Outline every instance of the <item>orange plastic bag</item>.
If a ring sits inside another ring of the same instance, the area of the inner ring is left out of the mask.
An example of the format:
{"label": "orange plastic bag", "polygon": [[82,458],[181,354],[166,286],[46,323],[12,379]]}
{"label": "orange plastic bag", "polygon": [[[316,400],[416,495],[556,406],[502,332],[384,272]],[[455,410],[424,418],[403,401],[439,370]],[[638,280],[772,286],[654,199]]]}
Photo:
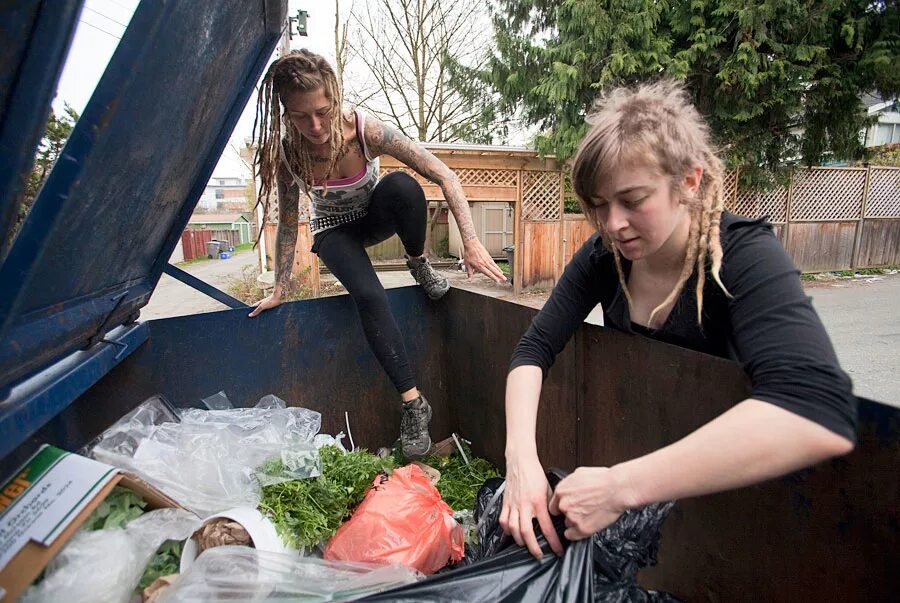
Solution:
{"label": "orange plastic bag", "polygon": [[390,477],[377,476],[370,491],[350,519],[341,526],[325,548],[324,557],[328,560],[361,561],[380,563],[401,563],[429,575],[447,565],[449,561],[458,561],[464,556],[464,539],[462,527],[453,519],[453,513],[419,466],[409,465],[395,470]]}

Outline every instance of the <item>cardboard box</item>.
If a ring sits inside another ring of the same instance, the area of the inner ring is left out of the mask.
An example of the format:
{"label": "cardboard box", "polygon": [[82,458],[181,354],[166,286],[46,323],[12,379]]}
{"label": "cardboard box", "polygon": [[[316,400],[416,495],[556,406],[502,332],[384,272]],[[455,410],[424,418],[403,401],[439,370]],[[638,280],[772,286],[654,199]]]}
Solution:
{"label": "cardboard box", "polygon": [[140,478],[99,462],[45,445],[23,465],[0,489],[0,602],[5,603],[15,601],[33,582],[54,557],[117,485],[132,490],[146,501],[148,510],[179,506],[176,502]]}

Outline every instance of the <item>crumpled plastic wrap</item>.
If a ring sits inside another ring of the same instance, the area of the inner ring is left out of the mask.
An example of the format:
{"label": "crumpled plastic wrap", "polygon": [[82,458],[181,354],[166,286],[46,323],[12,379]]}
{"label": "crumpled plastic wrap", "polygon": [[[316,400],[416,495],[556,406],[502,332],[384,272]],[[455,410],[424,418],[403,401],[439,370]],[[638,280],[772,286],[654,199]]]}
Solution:
{"label": "crumpled plastic wrap", "polygon": [[[176,415],[170,405],[159,397],[151,398],[107,430],[91,448],[90,455],[97,460],[131,471],[163,491],[183,506],[201,516],[208,516],[224,509],[239,506],[257,506],[261,496],[261,486],[292,479],[302,479],[319,475],[322,467],[313,440],[321,425],[321,414],[307,409],[287,406],[284,401],[272,395],[264,397],[255,408],[227,408],[221,400],[211,405],[221,410],[185,409]],[[274,460],[278,463],[277,471],[266,471]]]}
{"label": "crumpled plastic wrap", "polygon": [[182,509],[171,508],[150,511],[129,522],[126,527],[92,531],[80,530],[75,535],[47,566],[43,580],[36,586],[31,587],[20,599],[20,603],[127,603],[131,598],[146,567],[158,548],[167,540],[184,540],[200,526],[200,519],[191,513]]}
{"label": "crumpled plastic wrap", "polygon": [[252,602],[271,600],[301,600],[305,603],[353,600],[416,581],[421,575],[413,570],[398,564],[386,565],[350,562],[327,561],[310,557],[260,551],[248,547],[222,546],[205,551],[187,571],[170,587],[162,593],[158,603],[187,603],[226,600],[231,603]]}

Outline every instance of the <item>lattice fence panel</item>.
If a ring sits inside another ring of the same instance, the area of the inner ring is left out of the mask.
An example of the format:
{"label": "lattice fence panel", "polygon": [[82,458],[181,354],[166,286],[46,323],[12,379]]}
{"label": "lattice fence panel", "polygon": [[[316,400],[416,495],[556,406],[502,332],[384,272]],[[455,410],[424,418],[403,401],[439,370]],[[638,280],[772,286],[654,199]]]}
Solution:
{"label": "lattice fence panel", "polygon": [[726,209],[732,212],[738,213],[735,209],[737,199],[736,198],[736,192],[738,181],[738,172],[735,170],[729,170],[725,172],[723,179],[722,194],[725,200]]}
{"label": "lattice fence panel", "polygon": [[868,198],[866,202],[866,218],[900,218],[900,168],[876,168],[871,168],[869,185]]}
{"label": "lattice fence panel", "polygon": [[423,177],[410,168],[406,167],[392,167],[388,168],[382,167],[380,169],[380,177],[383,177],[388,174],[392,172],[398,171],[403,172],[411,176],[423,185],[432,183]]}
{"label": "lattice fence panel", "polygon": [[792,178],[791,221],[855,220],[861,218],[862,199],[865,187],[866,169],[833,168],[805,169],[795,171]]}
{"label": "lattice fence panel", "polygon": [[[482,186],[517,187],[517,171],[512,169],[490,169],[468,168],[458,168],[454,170],[463,185],[474,186]],[[405,167],[381,168],[380,173],[382,177],[393,171],[402,171],[409,174],[417,179],[421,183],[431,183],[422,177],[409,168]]]}
{"label": "lattice fence panel", "polygon": [[463,185],[482,186],[516,187],[517,183],[517,171],[510,169],[488,169],[460,168],[454,170]]}
{"label": "lattice fence panel", "polygon": [[561,184],[560,172],[554,171],[545,172],[540,171],[522,171],[522,219],[530,221],[551,221],[560,219],[560,206]]}
{"label": "lattice fence panel", "polygon": [[738,190],[733,212],[739,215],[751,218],[767,217],[771,223],[784,223],[786,219],[787,196],[787,188],[780,186],[770,191],[758,191]]}

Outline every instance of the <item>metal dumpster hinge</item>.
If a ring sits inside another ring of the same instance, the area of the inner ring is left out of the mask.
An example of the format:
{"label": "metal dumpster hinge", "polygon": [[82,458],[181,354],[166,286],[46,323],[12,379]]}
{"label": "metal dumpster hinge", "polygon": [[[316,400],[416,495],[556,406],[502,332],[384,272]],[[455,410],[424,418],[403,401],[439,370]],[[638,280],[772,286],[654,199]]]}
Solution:
{"label": "metal dumpster hinge", "polygon": [[119,360],[124,353],[128,350],[128,345],[119,341],[103,338],[98,341],[105,343],[111,344],[120,348],[115,357],[116,360]]}
{"label": "metal dumpster hinge", "polygon": [[116,311],[127,296],[130,290],[126,290],[114,296],[111,300],[113,304],[97,331],[88,341],[85,347],[89,348],[99,342],[111,343],[115,345],[123,345],[105,338],[114,315]]}

